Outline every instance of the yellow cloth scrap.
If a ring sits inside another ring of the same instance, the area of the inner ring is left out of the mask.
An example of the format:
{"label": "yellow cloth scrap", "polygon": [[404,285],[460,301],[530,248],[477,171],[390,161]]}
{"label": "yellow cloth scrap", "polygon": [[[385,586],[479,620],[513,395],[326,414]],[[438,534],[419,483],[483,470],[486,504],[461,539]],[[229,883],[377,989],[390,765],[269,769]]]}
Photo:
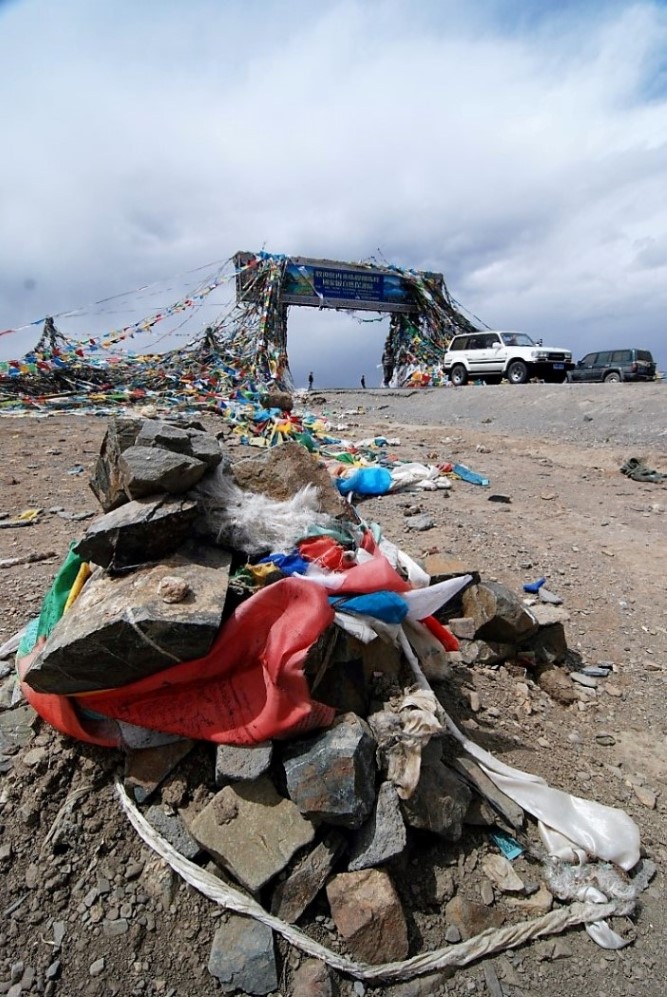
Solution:
{"label": "yellow cloth scrap", "polygon": [[80,567],[77,575],[70,591],[62,614],[67,613],[78,597],[91,573],[89,562],[83,562]]}

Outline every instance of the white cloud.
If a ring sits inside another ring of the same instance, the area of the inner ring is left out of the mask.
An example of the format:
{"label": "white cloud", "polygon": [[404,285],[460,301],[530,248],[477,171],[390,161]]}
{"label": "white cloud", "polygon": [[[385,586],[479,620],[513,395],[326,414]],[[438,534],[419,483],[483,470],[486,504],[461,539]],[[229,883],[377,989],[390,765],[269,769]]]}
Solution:
{"label": "white cloud", "polygon": [[[439,3],[359,2],[222,4],[208,0],[100,4],[23,0],[0,9],[4,154],[0,163],[0,326],[5,328],[248,248],[357,260],[380,251],[401,265],[443,270],[453,295],[492,325],[523,328],[538,335],[554,334],[577,351],[621,340],[653,349],[666,366],[661,333],[665,315],[667,112],[661,63],[667,37],[667,17],[659,3],[564,6],[559,16],[540,16],[540,5]],[[302,379],[310,364],[308,347],[318,335],[330,380],[354,384],[376,364],[381,338],[347,318],[295,310],[290,343],[294,372]],[[32,344],[33,331],[0,340],[0,356]]]}

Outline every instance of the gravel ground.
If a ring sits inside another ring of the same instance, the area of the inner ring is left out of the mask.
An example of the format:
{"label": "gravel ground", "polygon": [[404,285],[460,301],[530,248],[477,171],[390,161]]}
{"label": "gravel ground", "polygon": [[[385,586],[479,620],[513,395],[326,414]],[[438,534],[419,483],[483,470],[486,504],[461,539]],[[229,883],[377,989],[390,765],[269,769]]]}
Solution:
{"label": "gravel ground", "polygon": [[568,440],[582,444],[616,444],[642,448],[645,453],[667,451],[667,380],[648,384],[607,384],[593,385],[567,384],[558,385],[538,384],[485,386],[470,385],[459,388],[443,388],[407,391],[383,390],[314,392],[314,398],[323,396],[330,402],[343,402],[346,408],[362,404],[369,413],[377,414],[379,424],[388,420],[411,426],[438,424],[451,427],[473,427],[482,431]]}

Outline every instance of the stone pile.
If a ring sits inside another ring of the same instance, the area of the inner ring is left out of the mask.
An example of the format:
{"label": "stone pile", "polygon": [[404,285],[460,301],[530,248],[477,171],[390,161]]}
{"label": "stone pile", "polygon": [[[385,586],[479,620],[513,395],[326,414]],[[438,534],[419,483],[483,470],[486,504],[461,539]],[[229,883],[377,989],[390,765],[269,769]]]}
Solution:
{"label": "stone pile", "polygon": [[[182,813],[149,800],[163,778],[193,746],[185,741],[133,755],[128,762],[128,782],[137,801],[152,803],[146,816],[186,859],[213,863],[218,874],[258,898],[279,918],[293,923],[324,907],[341,946],[357,960],[374,963],[404,959],[409,955],[411,930],[394,882],[394,871],[413,842],[460,840],[467,824],[513,834],[523,826],[524,815],[448,737],[432,738],[420,753],[416,786],[409,794],[389,778],[391,744],[379,732],[377,717],[397,708],[413,679],[398,648],[378,638],[365,645],[332,624],[311,649],[304,668],[314,697],[338,711],[332,727],[304,737],[249,746],[219,745],[215,751],[215,786],[202,785],[195,801]],[[201,527],[201,511],[194,487],[222,465],[241,489],[284,501],[307,483],[318,487],[320,509],[334,517],[352,516],[316,459],[296,443],[230,466],[217,439],[199,424],[116,418],[110,423],[91,485],[104,511],[74,548],[77,554],[96,567],[78,599],[56,627],[30,668],[29,684],[38,691],[72,695],[124,684],[173,664],[207,654],[230,604],[229,572],[244,561],[243,552],[217,546]],[[528,608],[516,594],[497,582],[485,582],[467,565],[435,554],[422,562],[433,583],[470,573],[474,582],[435,616],[459,638],[460,651],[447,652],[425,645],[424,668],[446,694],[453,669],[516,660],[540,678],[555,673],[567,654],[563,609],[542,603]],[[267,994],[276,989],[278,974],[271,930],[260,924],[229,914],[216,932],[208,968],[226,991]],[[453,906],[449,921],[467,925],[480,912],[460,909],[467,901],[444,894]],[[505,876],[498,889],[525,892],[522,881],[494,865],[488,878]]]}

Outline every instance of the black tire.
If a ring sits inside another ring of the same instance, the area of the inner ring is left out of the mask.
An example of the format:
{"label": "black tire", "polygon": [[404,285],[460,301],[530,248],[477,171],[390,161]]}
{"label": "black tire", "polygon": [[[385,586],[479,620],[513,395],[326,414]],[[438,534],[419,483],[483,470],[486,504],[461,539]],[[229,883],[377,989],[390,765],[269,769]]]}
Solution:
{"label": "black tire", "polygon": [[521,360],[512,360],[508,366],[507,371],[507,378],[511,384],[524,384],[528,379],[528,368],[525,362]]}
{"label": "black tire", "polygon": [[622,379],[620,372],[616,371],[611,371],[605,375],[602,382],[608,383],[606,382],[615,383],[620,383]]}
{"label": "black tire", "polygon": [[453,384],[457,386],[462,386],[466,384],[468,379],[467,370],[463,364],[455,364],[452,368],[450,374],[450,379]]}

